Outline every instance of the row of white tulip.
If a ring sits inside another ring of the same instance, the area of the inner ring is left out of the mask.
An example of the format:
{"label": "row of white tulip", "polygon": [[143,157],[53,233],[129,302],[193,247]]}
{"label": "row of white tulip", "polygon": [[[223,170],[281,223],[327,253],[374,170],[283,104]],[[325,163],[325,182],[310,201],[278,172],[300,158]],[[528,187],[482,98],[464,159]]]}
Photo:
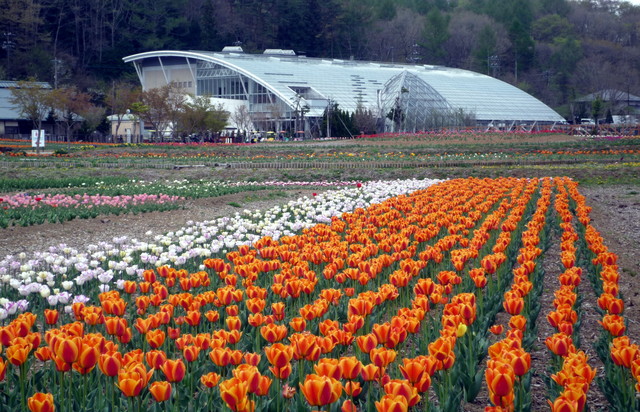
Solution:
{"label": "row of white tulip", "polygon": [[250,244],[267,235],[275,239],[296,234],[301,230],[319,223],[329,223],[332,217],[377,203],[389,198],[428,187],[439,180],[414,180],[376,181],[328,191],[309,197],[303,197],[265,211],[245,210],[234,215],[201,222],[190,222],[179,230],[155,236],[149,231],[145,240],[130,239],[125,236],[115,238],[111,241],[88,245],[85,251],[81,251],[62,245],[50,247],[48,251],[6,256],[0,263],[0,321],[28,309],[35,300],[46,300],[45,304],[54,307],[61,305],[68,311],[73,302],[86,302],[99,291],[106,291],[113,287],[122,288],[125,279],[139,280],[146,268],[168,265],[177,268],[181,267],[203,269],[202,260],[212,256],[223,254],[243,244]]}

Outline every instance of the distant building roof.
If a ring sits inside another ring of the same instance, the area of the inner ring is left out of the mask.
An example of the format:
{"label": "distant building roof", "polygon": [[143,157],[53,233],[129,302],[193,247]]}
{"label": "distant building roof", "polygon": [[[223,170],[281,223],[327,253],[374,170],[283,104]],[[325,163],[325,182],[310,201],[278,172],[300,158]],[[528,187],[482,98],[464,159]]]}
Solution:
{"label": "distant building roof", "polygon": [[[15,81],[0,80],[0,120],[25,120],[18,109],[10,103],[11,93],[11,88],[19,88],[19,83]],[[44,88],[50,89],[52,88],[50,84],[45,82],[29,82]]]}
{"label": "distant building roof", "polygon": [[[19,88],[20,86],[19,82],[15,81],[0,80],[0,88]],[[43,88],[51,89],[52,88],[50,84],[46,82],[27,82],[30,84],[38,85]]]}
{"label": "distant building roof", "polygon": [[[472,113],[478,121],[565,122],[564,118],[536,98],[510,84],[489,76],[465,70],[431,65],[419,65],[302,57],[288,50],[272,49],[262,54],[247,54],[239,47],[226,47],[220,52],[161,50],[141,53],[125,57],[124,62],[136,64],[139,76],[144,79],[143,72],[159,67],[163,70],[171,64],[185,64],[193,73],[197,95],[208,94],[197,85],[203,79],[236,76],[240,79],[249,79],[261,85],[292,110],[296,110],[301,95],[309,109],[306,117],[321,117],[327,108],[327,101],[337,102],[342,109],[353,113],[361,105],[365,107],[379,106],[385,114],[398,97],[405,95],[408,102],[429,105],[433,99],[441,106]],[[416,85],[415,90],[410,90],[403,81]],[[207,93],[216,97],[216,91]],[[429,92],[414,95],[418,91]]]}
{"label": "distant building roof", "polygon": [[599,91],[585,95],[580,97],[575,100],[577,102],[591,102],[599,98],[603,101],[609,102],[614,101],[623,103],[624,102],[632,102],[636,104],[640,104],[640,97],[634,95],[629,93],[614,89],[604,89]]}

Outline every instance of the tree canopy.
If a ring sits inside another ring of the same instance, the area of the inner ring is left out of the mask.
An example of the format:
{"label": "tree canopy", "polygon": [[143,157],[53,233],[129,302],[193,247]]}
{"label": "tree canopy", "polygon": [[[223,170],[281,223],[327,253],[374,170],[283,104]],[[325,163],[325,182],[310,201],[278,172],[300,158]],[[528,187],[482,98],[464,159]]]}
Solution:
{"label": "tree canopy", "polygon": [[114,80],[137,83],[135,70],[121,60],[126,55],[157,49],[220,50],[227,45],[241,45],[246,52],[260,52],[266,48],[285,48],[314,57],[439,64],[482,72],[523,88],[553,107],[565,106],[572,97],[604,89],[617,89],[640,95],[640,8],[622,1],[598,0],[514,0],[507,2],[500,0],[322,0],[91,0],[0,0],[1,15],[0,77],[9,80],[22,80],[32,77],[55,84],[72,84],[83,91],[101,89],[106,96]]}

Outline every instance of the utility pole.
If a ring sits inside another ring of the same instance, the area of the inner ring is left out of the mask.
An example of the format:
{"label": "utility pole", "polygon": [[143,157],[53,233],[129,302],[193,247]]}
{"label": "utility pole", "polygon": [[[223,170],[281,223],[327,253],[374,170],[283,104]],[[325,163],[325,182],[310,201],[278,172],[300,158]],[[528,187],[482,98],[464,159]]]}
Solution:
{"label": "utility pole", "polygon": [[327,128],[326,137],[329,138],[330,138],[331,134],[330,122],[331,114],[331,109],[332,103],[331,99],[328,100],[327,113]]}
{"label": "utility pole", "polygon": [[60,60],[55,58],[50,61],[53,63],[54,71],[54,89],[57,89],[58,85],[58,69],[59,65],[63,62]]}

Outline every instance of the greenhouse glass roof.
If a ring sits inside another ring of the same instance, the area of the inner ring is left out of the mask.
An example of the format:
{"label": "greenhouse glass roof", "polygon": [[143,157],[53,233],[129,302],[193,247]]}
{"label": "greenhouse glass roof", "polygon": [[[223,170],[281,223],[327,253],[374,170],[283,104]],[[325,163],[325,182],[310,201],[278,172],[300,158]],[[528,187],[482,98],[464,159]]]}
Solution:
{"label": "greenhouse glass roof", "polygon": [[[311,58],[275,51],[276,54],[250,54],[239,52],[230,52],[176,51],[153,51],[125,57],[124,62],[160,65],[165,58],[183,58],[192,63],[203,61],[214,63],[238,72],[259,83],[292,107],[300,90],[307,90],[322,99],[335,101],[343,110],[355,111],[359,103],[366,108],[383,112],[390,101],[396,98],[390,94],[399,93],[396,79],[392,88],[385,87],[391,80],[404,73],[412,76],[400,76],[412,79],[412,84],[421,83],[420,87],[443,100],[440,104],[453,109],[461,109],[468,113],[474,113],[477,121],[554,122],[565,122],[561,116],[539,100],[527,93],[509,84],[489,76],[465,70],[426,65],[393,64],[348,60]],[[316,106],[310,104],[309,116],[321,116],[326,104]],[[403,86],[400,93],[409,91]]]}

